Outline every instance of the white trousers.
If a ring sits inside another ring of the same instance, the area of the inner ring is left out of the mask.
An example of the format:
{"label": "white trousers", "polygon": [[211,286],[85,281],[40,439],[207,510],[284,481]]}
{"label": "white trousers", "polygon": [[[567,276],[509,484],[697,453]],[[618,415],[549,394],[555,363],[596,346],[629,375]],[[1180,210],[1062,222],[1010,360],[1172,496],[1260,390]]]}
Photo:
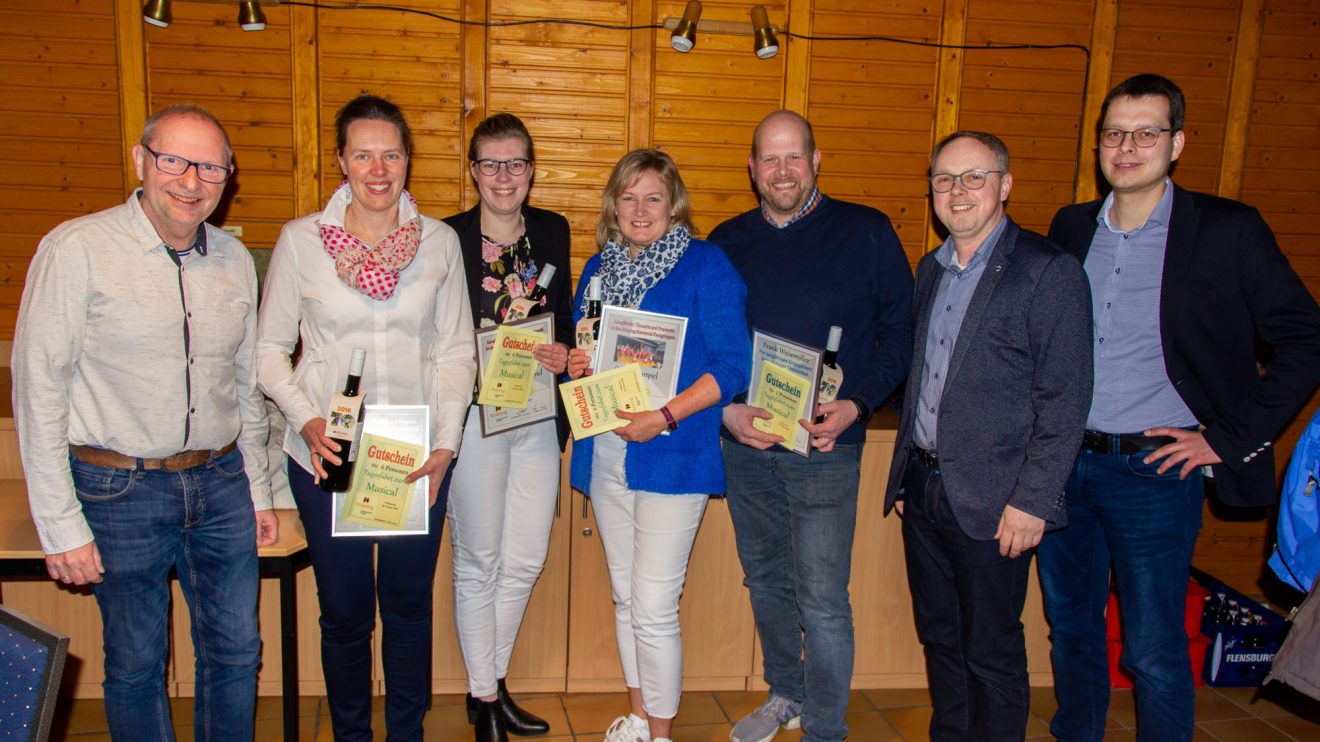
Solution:
{"label": "white trousers", "polygon": [[483,439],[478,409],[474,406],[469,412],[459,456],[454,467],[448,501],[448,514],[453,552],[453,577],[457,634],[467,671],[469,693],[477,697],[496,694],[497,680],[507,675],[511,653],[532,589],[544,566],[560,480],[560,455],[554,419]]}
{"label": "white trousers", "polygon": [[709,497],[703,494],[669,495],[628,489],[624,469],[626,443],[611,432],[596,437],[594,444],[590,498],[608,565],[614,604],[618,649],[627,686],[640,688],[646,713],[661,718],[676,717],[682,684],[682,648],[678,610],[690,555]]}

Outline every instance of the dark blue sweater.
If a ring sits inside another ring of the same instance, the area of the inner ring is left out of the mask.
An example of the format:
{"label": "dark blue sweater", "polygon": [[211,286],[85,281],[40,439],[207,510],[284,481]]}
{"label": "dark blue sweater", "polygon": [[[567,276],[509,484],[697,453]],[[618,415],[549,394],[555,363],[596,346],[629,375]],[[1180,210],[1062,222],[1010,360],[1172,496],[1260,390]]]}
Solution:
{"label": "dark blue sweater", "polygon": [[[911,269],[889,218],[875,208],[822,197],[822,202],[805,217],[781,230],[768,224],[759,207],[726,221],[710,233],[709,240],[722,247],[747,284],[747,320],[750,327],[818,348],[824,346],[830,325],[841,325],[843,333],[838,359],[845,375],[839,399],[859,398],[870,410],[882,405],[907,375],[912,351],[911,307],[913,279]],[[861,443],[865,436],[865,425],[856,424],[839,436],[838,443]]]}

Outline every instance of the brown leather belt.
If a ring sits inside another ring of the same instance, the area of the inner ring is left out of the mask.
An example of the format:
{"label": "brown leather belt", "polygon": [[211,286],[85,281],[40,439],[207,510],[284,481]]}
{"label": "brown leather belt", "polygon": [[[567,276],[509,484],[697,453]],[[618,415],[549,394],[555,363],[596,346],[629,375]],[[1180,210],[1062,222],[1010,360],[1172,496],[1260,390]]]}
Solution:
{"label": "brown leather belt", "polygon": [[236,448],[236,440],[218,450],[195,450],[185,451],[162,458],[146,458],[140,459],[103,448],[80,445],[70,445],[69,450],[74,457],[82,462],[96,466],[125,469],[136,469],[140,460],[142,470],[162,470],[168,472],[177,472],[187,470],[206,463],[212,459],[226,455]]}

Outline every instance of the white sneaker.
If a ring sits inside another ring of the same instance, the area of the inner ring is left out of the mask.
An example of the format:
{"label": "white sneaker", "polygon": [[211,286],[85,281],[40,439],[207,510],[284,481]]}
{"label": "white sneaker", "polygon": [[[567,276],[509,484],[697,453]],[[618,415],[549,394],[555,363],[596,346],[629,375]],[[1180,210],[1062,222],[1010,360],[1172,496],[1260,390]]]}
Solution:
{"label": "white sneaker", "polygon": [[782,729],[795,729],[800,727],[802,704],[794,702],[786,698],[771,694],[762,705],[738,722],[729,733],[731,742],[768,742]]}
{"label": "white sneaker", "polygon": [[630,713],[626,716],[617,717],[606,731],[604,742],[652,742],[650,735],[648,721]]}

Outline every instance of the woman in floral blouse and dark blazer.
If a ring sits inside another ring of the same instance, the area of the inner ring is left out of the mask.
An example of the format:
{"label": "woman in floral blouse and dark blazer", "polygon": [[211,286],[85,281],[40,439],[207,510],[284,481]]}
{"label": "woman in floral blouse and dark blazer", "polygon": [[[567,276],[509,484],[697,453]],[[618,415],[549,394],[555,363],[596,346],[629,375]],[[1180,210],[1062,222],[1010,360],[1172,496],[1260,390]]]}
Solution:
{"label": "woman in floral blouse and dark blazer", "polygon": [[[452,480],[448,512],[454,556],[455,613],[458,636],[468,675],[468,714],[479,742],[504,742],[508,734],[533,735],[548,732],[548,723],[516,706],[504,687],[510,656],[530,593],[544,565],[558,493],[560,455],[568,428],[562,414],[555,422],[548,420],[483,438],[477,405],[471,406]],[[563,373],[572,332],[572,284],[569,261],[570,232],[567,220],[559,214],[525,205],[536,166],[531,136],[519,118],[503,112],[486,119],[474,131],[469,149],[470,171],[482,199],[476,207],[445,220],[459,235],[473,320],[477,328],[503,323],[511,303],[531,290],[548,263],[559,271],[549,285],[540,310],[554,312],[555,343],[538,345],[533,354],[551,373]]]}

